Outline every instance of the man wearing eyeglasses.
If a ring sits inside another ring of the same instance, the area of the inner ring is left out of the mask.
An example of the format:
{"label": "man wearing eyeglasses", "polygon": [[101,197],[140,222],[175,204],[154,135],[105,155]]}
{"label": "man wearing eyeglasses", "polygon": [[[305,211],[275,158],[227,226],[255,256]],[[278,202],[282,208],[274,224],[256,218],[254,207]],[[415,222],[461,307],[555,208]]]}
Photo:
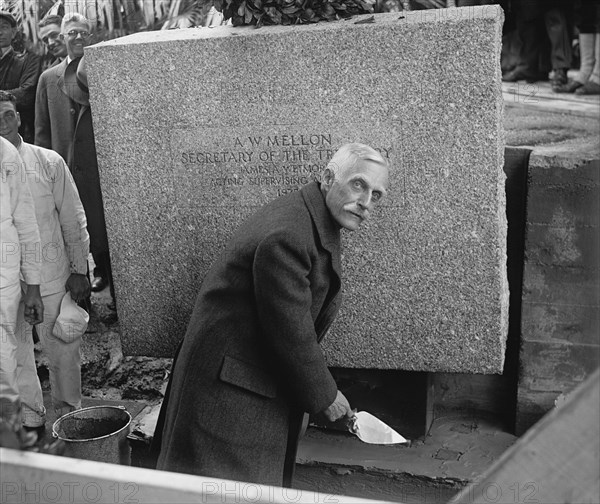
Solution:
{"label": "man wearing eyeglasses", "polygon": [[[86,18],[76,13],[67,16],[63,19],[59,37],[66,50],[66,58],[59,64],[43,72],[39,80],[36,96],[35,119],[35,144],[56,151],[64,160],[69,160],[77,120],[80,106],[70,98],[64,82],[64,75],[68,65],[75,60],[83,57],[83,49],[89,39],[90,27]],[[74,39],[66,34],[71,31],[75,33]],[[78,33],[83,32],[85,37]]]}
{"label": "man wearing eyeglasses", "polygon": [[81,82],[71,78],[76,74],[85,48],[91,40],[91,27],[89,21],[82,15],[75,13],[64,17],[62,23],[60,37],[66,47],[67,57],[59,64],[45,71],[40,78],[36,98],[35,144],[56,151],[66,160],[77,185],[81,199],[85,209],[90,237],[90,247],[95,263],[94,276],[91,287],[93,291],[101,291],[109,284],[114,304],[114,295],[111,278],[111,271],[103,208],[99,183],[95,145],[86,86]]}
{"label": "man wearing eyeglasses", "polygon": [[0,90],[8,91],[16,97],[18,110],[22,119],[19,132],[27,142],[33,141],[34,133],[34,103],[36,90],[40,69],[40,57],[30,52],[17,53],[12,46],[12,42],[18,31],[17,19],[8,11],[0,10]]}

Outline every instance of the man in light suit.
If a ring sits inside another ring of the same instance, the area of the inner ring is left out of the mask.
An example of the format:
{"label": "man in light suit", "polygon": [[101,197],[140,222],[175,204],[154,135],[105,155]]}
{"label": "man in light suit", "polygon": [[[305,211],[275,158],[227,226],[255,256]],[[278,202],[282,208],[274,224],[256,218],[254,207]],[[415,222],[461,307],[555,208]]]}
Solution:
{"label": "man in light suit", "polygon": [[[30,421],[45,410],[42,400],[36,404],[28,402],[22,403],[19,380],[23,361],[29,357],[22,349],[17,330],[17,321],[20,301],[24,306],[23,316],[30,325],[40,324],[44,319],[44,307],[40,292],[40,286],[42,278],[42,253],[40,235],[37,224],[34,203],[27,180],[27,172],[25,166],[16,149],[9,141],[0,136],[0,251],[2,258],[0,266],[0,395],[4,400],[1,406],[0,417],[4,418],[17,416],[17,422],[35,430],[38,426]],[[22,286],[21,277],[26,285]]]}
{"label": "man in light suit", "polygon": [[91,26],[86,18],[78,14],[72,14],[63,18],[60,36],[67,48],[67,57],[60,63],[43,72],[38,85],[36,100],[35,144],[56,151],[67,163],[75,180],[86,214],[90,239],[90,249],[95,262],[94,277],[91,284],[91,290],[99,292],[109,284],[114,305],[114,291],[103,205],[99,179],[94,137],[87,88],[84,82],[75,76],[80,68],[85,46],[89,43],[91,36]]}
{"label": "man in light suit", "polygon": [[312,182],[298,191],[279,198],[261,209],[240,227],[219,259],[214,263],[204,280],[185,336],[176,355],[168,388],[156,428],[153,448],[160,451],[158,469],[273,485],[290,485],[303,413],[323,413],[330,422],[352,414],[351,407],[332,377],[319,344],[335,317],[341,303],[340,228],[355,231],[386,194],[388,183],[388,165],[377,151],[363,144],[346,144],[334,155],[324,172],[321,183]]}

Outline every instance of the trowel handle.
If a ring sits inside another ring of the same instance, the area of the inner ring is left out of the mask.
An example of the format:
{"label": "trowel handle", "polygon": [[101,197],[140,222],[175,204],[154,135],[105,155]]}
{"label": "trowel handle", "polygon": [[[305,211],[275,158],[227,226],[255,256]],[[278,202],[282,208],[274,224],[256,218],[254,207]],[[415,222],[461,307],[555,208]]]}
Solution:
{"label": "trowel handle", "polygon": [[358,419],[356,415],[357,411],[356,407],[355,409],[352,409],[352,416],[348,417],[348,430],[352,433],[356,433],[358,430]]}

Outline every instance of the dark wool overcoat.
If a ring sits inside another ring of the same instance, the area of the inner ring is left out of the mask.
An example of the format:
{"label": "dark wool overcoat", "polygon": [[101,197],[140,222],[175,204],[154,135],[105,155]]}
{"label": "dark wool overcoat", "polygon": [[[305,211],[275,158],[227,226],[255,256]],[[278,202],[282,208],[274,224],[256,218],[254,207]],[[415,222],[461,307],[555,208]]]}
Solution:
{"label": "dark wool overcoat", "polygon": [[[108,243],[103,202],[99,174],[91,112],[87,101],[79,103],[72,98],[73,94],[65,80],[65,73],[67,69],[67,59],[42,73],[38,86],[36,98],[35,144],[58,152],[67,163],[75,181],[86,215],[88,232],[90,236],[90,250],[95,257],[108,251]],[[71,61],[70,65],[77,68],[77,61]]]}
{"label": "dark wool overcoat", "polygon": [[303,412],[316,413],[328,407],[336,399],[337,387],[327,367],[319,343],[335,317],[341,303],[340,233],[327,208],[318,184],[313,182],[298,191],[284,196],[265,206],[243,224],[208,273],[203,283],[185,336],[177,354],[155,434],[154,446],[161,446],[157,469],[281,486],[288,483],[294,459]]}
{"label": "dark wool overcoat", "polygon": [[66,162],[69,158],[80,106],[68,97],[64,82],[64,74],[67,67],[67,60],[65,59],[59,64],[48,69],[41,74],[38,84],[35,101],[35,144],[45,148],[55,150]]}

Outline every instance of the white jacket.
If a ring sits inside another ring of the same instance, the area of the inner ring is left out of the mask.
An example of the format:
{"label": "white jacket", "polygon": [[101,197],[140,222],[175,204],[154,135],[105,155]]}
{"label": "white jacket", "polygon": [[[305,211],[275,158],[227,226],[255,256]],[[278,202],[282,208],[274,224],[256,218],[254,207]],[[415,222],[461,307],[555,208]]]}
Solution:
{"label": "white jacket", "polygon": [[87,275],[87,260],[89,252],[89,237],[86,225],[86,215],[73,179],[64,159],[54,151],[26,143],[21,140],[17,150],[25,164],[29,186],[33,198],[41,242],[42,273],[40,290],[42,296],[64,291],[66,280],[72,272]]}
{"label": "white jacket", "polygon": [[20,272],[26,284],[39,285],[41,281],[41,269],[42,265],[40,239],[35,214],[33,199],[27,181],[27,177],[23,162],[14,146],[0,136],[0,288],[7,287],[19,282]]}

